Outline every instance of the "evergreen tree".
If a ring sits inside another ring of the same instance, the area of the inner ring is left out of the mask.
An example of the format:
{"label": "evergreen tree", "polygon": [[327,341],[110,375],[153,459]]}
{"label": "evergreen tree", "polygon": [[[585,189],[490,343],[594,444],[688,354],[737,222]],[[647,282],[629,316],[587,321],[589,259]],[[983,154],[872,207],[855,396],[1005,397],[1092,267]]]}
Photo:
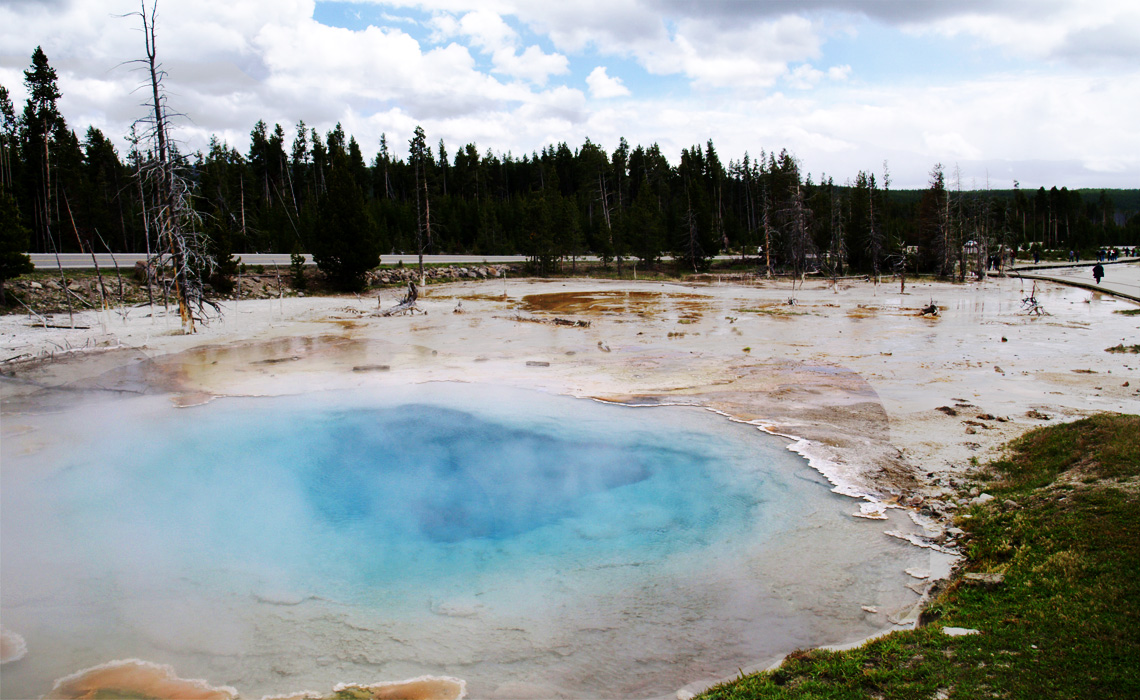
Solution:
{"label": "evergreen tree", "polygon": [[24,74],[28,97],[21,122],[22,130],[21,137],[26,184],[25,194],[27,201],[32,202],[32,219],[37,248],[42,251],[58,249],[52,231],[52,225],[58,217],[56,213],[54,164],[59,140],[67,131],[64,119],[58,110],[57,101],[62,95],[57,86],[57,75],[40,46],[32,53],[32,65]]}
{"label": "evergreen tree", "polygon": [[680,191],[674,196],[678,225],[675,237],[674,257],[680,267],[687,268],[695,272],[707,269],[713,256],[719,251],[706,177],[706,158],[699,145],[688,149],[683,149],[677,172],[676,184]]}
{"label": "evergreen tree", "polygon": [[950,204],[949,195],[946,189],[943,166],[939,163],[932,168],[928,187],[922,197],[919,207],[919,222],[920,246],[926,265],[934,267],[940,276],[949,276],[953,271],[954,248],[949,213]]}
{"label": "evergreen tree", "polygon": [[810,183],[801,183],[798,164],[794,158],[784,152],[781,157],[779,169],[782,175],[787,178],[785,189],[778,214],[783,236],[783,247],[785,259],[795,277],[802,281],[810,266],[810,260],[816,251],[812,234],[813,212],[807,205],[807,189]]}
{"label": "evergreen tree", "polygon": [[310,244],[312,253],[318,267],[326,276],[332,285],[342,290],[355,291],[363,287],[366,273],[378,265],[380,252],[375,233],[375,226],[366,211],[363,193],[353,178],[345,153],[339,150],[334,157],[328,176],[327,187],[318,202],[320,230],[316,232]]}
{"label": "evergreen tree", "polygon": [[637,257],[645,264],[653,264],[660,258],[664,245],[664,221],[656,199],[648,187],[640,187],[638,191],[627,219],[631,230],[630,236],[633,255]]}
{"label": "evergreen tree", "polygon": [[33,271],[34,267],[29,256],[24,253],[28,245],[28,229],[21,223],[14,196],[7,192],[0,191],[0,306],[6,306],[7,302],[3,284],[8,280]]}
{"label": "evergreen tree", "polygon": [[13,188],[15,181],[15,169],[19,161],[17,150],[18,142],[17,121],[13,105],[6,87],[0,84],[0,191],[9,191]]}
{"label": "evergreen tree", "polygon": [[555,254],[555,242],[553,233],[551,207],[546,197],[541,192],[538,196],[530,198],[526,208],[526,248],[527,254],[535,271],[540,275],[545,275],[552,271]]}
{"label": "evergreen tree", "polygon": [[417,126],[409,143],[409,163],[414,169],[415,177],[413,185],[415,192],[416,214],[417,223],[416,230],[416,244],[421,285],[425,282],[423,263],[424,252],[432,243],[430,194],[428,182],[428,171],[431,165],[432,155],[426,143],[426,136],[422,127]]}

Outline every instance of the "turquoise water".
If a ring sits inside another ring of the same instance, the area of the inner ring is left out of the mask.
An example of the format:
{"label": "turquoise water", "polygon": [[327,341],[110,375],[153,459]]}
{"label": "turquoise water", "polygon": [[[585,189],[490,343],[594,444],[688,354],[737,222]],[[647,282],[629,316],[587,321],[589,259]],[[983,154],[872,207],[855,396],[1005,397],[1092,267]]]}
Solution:
{"label": "turquoise water", "polygon": [[[650,697],[819,638],[827,618],[847,619],[856,631],[873,628],[857,611],[859,602],[877,602],[886,570],[902,572],[905,547],[881,542],[846,516],[855,504],[829,494],[813,471],[775,439],[697,408],[627,408],[527,391],[441,383],[379,392],[320,393],[293,397],[220,399],[200,407],[173,410],[162,397],[133,398],[25,420],[31,429],[4,441],[2,570],[5,626],[26,636],[30,655],[5,671],[5,690],[44,692],[54,677],[117,657],[172,663],[181,674],[235,685],[247,695],[445,673],[469,679],[475,696],[507,694],[513,683],[575,697]],[[831,581],[847,588],[860,569],[872,582],[832,610],[818,600]],[[816,554],[802,548],[823,531],[831,541]],[[858,558],[831,552],[863,547]],[[809,572],[822,561],[836,570]]]}

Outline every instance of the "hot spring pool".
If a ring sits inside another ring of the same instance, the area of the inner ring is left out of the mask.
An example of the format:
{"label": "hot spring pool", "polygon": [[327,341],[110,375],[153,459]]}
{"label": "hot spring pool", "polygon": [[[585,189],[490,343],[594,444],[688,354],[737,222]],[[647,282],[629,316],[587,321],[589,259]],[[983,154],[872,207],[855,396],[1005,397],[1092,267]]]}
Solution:
{"label": "hot spring pool", "polygon": [[62,413],[5,417],[2,478],[1,603],[4,627],[27,639],[28,655],[3,669],[5,697],[38,697],[61,675],[122,657],[172,664],[180,675],[235,686],[247,697],[432,674],[465,678],[472,697],[645,698],[666,695],[689,683],[716,678],[797,647],[852,640],[883,628],[885,620],[861,607],[887,609],[915,601],[902,570],[925,563],[925,552],[882,535],[882,526],[851,518],[855,502],[839,497],[782,441],[704,410],[682,407],[631,408],[522,390],[459,384],[425,384],[392,389],[267,398],[229,398],[178,410],[164,396],[91,401]]}

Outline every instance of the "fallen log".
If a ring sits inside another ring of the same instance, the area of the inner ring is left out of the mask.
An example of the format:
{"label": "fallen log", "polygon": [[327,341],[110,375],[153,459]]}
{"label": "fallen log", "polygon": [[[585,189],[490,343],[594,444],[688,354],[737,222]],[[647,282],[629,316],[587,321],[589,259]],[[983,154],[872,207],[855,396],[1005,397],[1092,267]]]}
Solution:
{"label": "fallen log", "polygon": [[508,318],[515,321],[570,327],[585,328],[590,328],[591,321],[581,320],[572,320],[560,318],[555,318],[551,319],[545,318],[526,317],[520,314],[512,317],[496,317],[499,318]]}
{"label": "fallen log", "polygon": [[[386,310],[373,314],[374,316],[383,317],[388,317],[397,315],[421,313],[426,314],[427,312],[419,308],[416,304],[418,297],[418,291],[414,282],[409,280],[407,293],[400,303]],[[382,304],[382,300],[378,299],[378,304]]]}

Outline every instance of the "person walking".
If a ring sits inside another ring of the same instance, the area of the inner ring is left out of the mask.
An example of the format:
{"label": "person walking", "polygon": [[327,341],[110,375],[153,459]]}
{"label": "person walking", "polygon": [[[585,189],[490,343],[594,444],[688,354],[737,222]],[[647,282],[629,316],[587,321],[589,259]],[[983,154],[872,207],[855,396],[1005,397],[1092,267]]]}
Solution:
{"label": "person walking", "polygon": [[1104,267],[1099,263],[1093,267],[1092,271],[1096,285],[1100,285],[1101,280],[1104,276]]}

